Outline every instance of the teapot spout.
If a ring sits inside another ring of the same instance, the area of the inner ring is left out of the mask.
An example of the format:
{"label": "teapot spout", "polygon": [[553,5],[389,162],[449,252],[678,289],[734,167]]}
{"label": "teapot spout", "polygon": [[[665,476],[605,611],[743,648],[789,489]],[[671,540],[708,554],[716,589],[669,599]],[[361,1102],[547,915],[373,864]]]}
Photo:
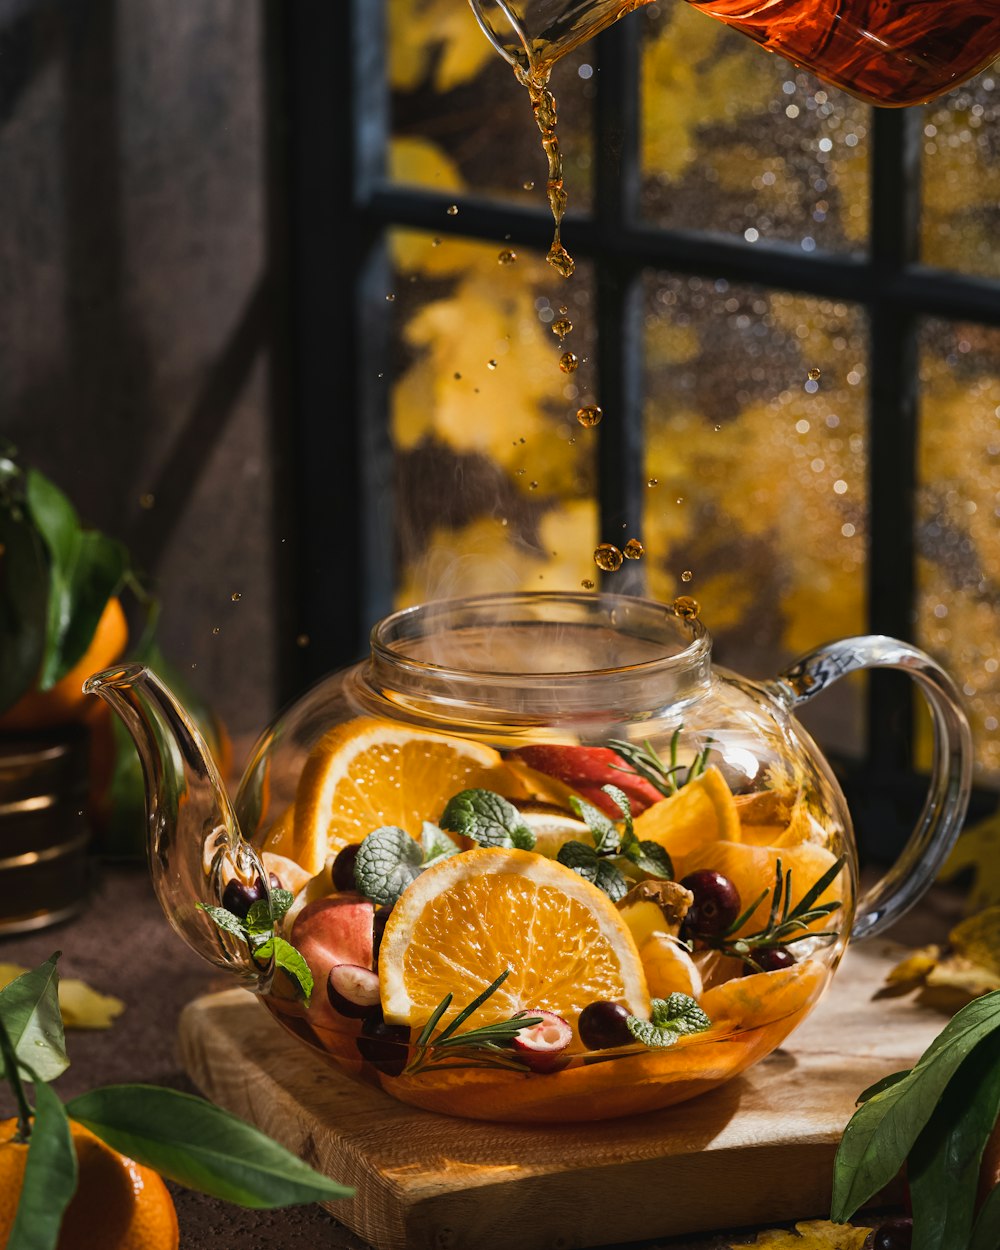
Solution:
{"label": "teapot spout", "polygon": [[245,939],[218,926],[204,908],[223,906],[224,889],[234,879],[270,902],[269,878],[253,846],[243,838],[219,771],[200,732],[170,690],[150,669],[135,663],[97,672],[84,684],[85,693],[98,695],[110,705],[132,737],[140,759],[145,787],[147,823],[147,854],[155,892],[169,923],[193,950],[217,966],[238,974],[247,987],[257,992],[267,991],[273,971],[273,961],[252,959]]}

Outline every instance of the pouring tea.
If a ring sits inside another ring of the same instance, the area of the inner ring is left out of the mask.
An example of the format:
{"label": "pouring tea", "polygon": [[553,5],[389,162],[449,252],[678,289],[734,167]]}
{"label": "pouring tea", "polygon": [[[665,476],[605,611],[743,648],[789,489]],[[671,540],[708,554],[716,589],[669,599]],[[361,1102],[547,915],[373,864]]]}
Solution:
{"label": "pouring tea", "polygon": [[[746,34],[758,44],[815,73],[820,78],[872,104],[897,107],[927,102],[969,79],[1000,56],[1000,0],[687,0],[693,7]],[[648,0],[469,0],[483,31],[506,60],[541,82],[558,59],[623,16],[643,6]]]}

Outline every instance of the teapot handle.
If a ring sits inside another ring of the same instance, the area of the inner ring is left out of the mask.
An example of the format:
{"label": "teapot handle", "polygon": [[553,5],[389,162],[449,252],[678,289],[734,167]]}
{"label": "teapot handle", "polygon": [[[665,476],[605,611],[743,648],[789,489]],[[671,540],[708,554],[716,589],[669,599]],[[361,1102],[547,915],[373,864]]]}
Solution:
{"label": "teapot handle", "polygon": [[886,636],[874,635],[851,638],[823,646],[805,655],[779,675],[771,689],[789,710],[803,705],[842,676],[867,668],[898,668],[907,672],[918,684],[931,710],[934,731],[933,754],[929,791],[915,829],[896,864],[859,899],[852,935],[854,939],[872,936],[886,929],[919,899],[932,882],[958,836],[968,805],[972,781],[972,744],[970,728],[953,679],[927,654],[914,646]]}

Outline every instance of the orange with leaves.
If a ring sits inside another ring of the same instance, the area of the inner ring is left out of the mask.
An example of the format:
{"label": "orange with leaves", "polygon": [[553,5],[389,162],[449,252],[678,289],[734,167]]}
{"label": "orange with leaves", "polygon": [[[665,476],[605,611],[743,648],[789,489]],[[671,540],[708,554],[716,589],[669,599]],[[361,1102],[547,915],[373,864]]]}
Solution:
{"label": "orange with leaves", "polygon": [[[174,1203],[159,1174],[115,1152],[81,1124],[71,1122],[71,1132],[76,1152],[79,1171],[77,1189],[64,1215],[57,1250],[178,1250],[179,1232]],[[14,1141],[17,1119],[0,1122],[0,1250],[7,1246],[19,1201],[28,1152],[27,1144]]]}

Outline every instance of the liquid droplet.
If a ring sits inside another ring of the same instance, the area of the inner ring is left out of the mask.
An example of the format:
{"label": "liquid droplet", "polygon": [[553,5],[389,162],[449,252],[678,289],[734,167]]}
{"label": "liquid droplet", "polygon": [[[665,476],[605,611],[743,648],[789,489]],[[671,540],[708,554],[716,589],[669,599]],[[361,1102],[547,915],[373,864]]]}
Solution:
{"label": "liquid droplet", "polygon": [[672,607],[675,615],[685,620],[693,621],[698,618],[700,611],[700,605],[698,601],[688,596],[680,596],[674,600]]}
{"label": "liquid droplet", "polygon": [[441,238],[435,237],[432,241],[432,246],[436,248],[440,246],[442,242]]}
{"label": "liquid droplet", "polygon": [[458,215],[459,209],[457,205],[453,204],[448,206],[446,211],[448,215],[453,216]]}
{"label": "liquid droplet", "polygon": [[623,555],[617,546],[609,543],[600,543],[594,551],[594,560],[596,565],[604,571],[609,572],[617,571],[623,563]]}
{"label": "liquid droplet", "polygon": [[507,266],[516,262],[517,258],[517,254],[513,250],[507,249],[502,249],[498,255],[498,263],[502,266]]}
{"label": "liquid droplet", "polygon": [[687,583],[691,582],[693,578],[693,572],[690,570],[684,570],[681,574],[681,578],[682,582]]}
{"label": "liquid droplet", "polygon": [[534,490],[538,488],[539,484],[537,480],[532,480],[529,484],[529,489]]}
{"label": "liquid droplet", "polygon": [[581,585],[583,589],[589,590],[594,589],[595,585],[594,580],[587,578],[581,581]]}
{"label": "liquid droplet", "polygon": [[497,366],[497,361],[494,359],[492,359],[487,362],[488,369],[492,371],[496,370]]}
{"label": "liquid droplet", "polygon": [[575,271],[575,261],[562,244],[558,242],[553,244],[546,256],[547,263],[563,277],[568,279]]}
{"label": "liquid droplet", "polygon": [[527,180],[523,182],[522,186],[524,190],[529,191],[533,190],[535,185],[534,181],[530,180]]}
{"label": "liquid droplet", "polygon": [[153,508],[155,504],[155,498],[154,494],[148,492],[141,495],[139,501],[140,506],[145,510],[149,510]]}
{"label": "liquid droplet", "polygon": [[455,380],[461,380],[462,375],[461,373],[456,371],[453,376]]}
{"label": "liquid droplet", "polygon": [[231,601],[235,603],[235,602],[239,602],[242,598],[242,592],[234,591],[231,596]]}
{"label": "liquid droplet", "polygon": [[808,380],[813,381],[818,381],[821,376],[821,369],[814,367],[808,370],[807,375]]}
{"label": "liquid droplet", "polygon": [[567,374],[571,374],[575,372],[579,364],[579,359],[575,353],[571,352],[566,352],[559,358],[559,366],[562,371]]}
{"label": "liquid droplet", "polygon": [[394,302],[396,297],[394,293],[387,293],[385,297],[387,302]]}
{"label": "liquid droplet", "polygon": [[558,309],[559,313],[564,316],[568,314],[569,310],[567,305],[561,305]]}
{"label": "liquid droplet", "polygon": [[551,327],[553,333],[561,340],[565,338],[574,329],[573,324],[567,317],[561,317],[554,322]]}
{"label": "liquid droplet", "polygon": [[221,633],[221,627],[215,626],[212,630],[212,634],[216,636]]}
{"label": "liquid droplet", "polygon": [[657,487],[659,483],[657,478],[653,477],[648,479],[647,486],[651,488]]}
{"label": "liquid droplet", "polygon": [[587,428],[592,428],[598,425],[601,421],[603,417],[603,412],[599,405],[587,405],[578,409],[576,415],[579,424]]}
{"label": "liquid droplet", "polygon": [[640,540],[633,538],[626,543],[623,549],[623,554],[626,559],[633,560],[641,559],[644,554],[644,547]]}

